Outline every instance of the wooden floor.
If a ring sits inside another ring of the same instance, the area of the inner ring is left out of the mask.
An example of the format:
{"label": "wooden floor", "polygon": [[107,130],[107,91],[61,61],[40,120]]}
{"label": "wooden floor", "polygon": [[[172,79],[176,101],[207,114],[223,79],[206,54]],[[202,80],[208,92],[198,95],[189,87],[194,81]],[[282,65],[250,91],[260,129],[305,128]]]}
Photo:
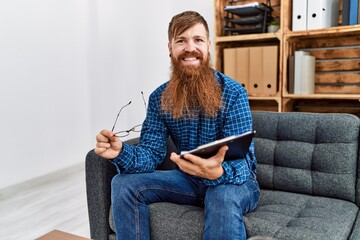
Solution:
{"label": "wooden floor", "polygon": [[35,239],[52,230],[56,229],[85,237],[90,237],[88,219],[86,196],[84,163],[58,172],[54,174],[49,175],[20,184],[15,186],[0,190],[0,240],[26,240]]}

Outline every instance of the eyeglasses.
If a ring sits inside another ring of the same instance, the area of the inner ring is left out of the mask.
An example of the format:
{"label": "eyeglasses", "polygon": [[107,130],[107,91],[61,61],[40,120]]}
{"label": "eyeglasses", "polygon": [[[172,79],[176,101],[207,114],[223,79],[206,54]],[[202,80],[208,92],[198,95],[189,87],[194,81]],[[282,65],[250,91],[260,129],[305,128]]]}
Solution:
{"label": "eyeglasses", "polygon": [[[127,130],[124,130],[116,132],[115,135],[116,136],[120,138],[128,136],[130,133],[131,132],[141,132],[141,130],[142,124],[138,124]],[[112,131],[114,131],[116,124],[121,112],[125,107],[129,106],[132,102],[130,101],[129,103],[120,108],[120,109],[117,115],[113,126],[111,130]],[[146,111],[146,103],[143,92],[141,90],[141,93],[145,108],[145,113]]]}

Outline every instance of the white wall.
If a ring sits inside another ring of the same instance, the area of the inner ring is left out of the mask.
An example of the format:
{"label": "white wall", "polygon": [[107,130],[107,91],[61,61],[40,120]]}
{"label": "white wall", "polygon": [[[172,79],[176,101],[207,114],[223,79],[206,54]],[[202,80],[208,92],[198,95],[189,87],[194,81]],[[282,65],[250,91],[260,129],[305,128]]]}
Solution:
{"label": "white wall", "polygon": [[96,0],[2,0],[0,4],[0,134],[1,157],[0,162],[0,189],[36,177],[82,162],[88,150],[94,147],[94,136],[100,129],[110,128],[120,107],[130,101],[134,102],[122,114],[119,120],[119,128],[125,128],[141,122],[145,116],[145,112],[139,91],[144,91],[146,98],[160,84],[168,80],[170,62],[167,47],[167,27],[172,15],[184,10],[197,10],[207,19],[211,30],[213,29],[213,1],[199,0],[164,0],[142,1]]}
{"label": "white wall", "polygon": [[86,0],[12,0],[10,1],[0,1],[0,79],[1,83],[0,92],[0,146],[1,151],[0,164],[0,188],[30,179],[83,161],[86,151],[91,145],[91,132],[87,66],[87,51],[86,47],[88,26]]}
{"label": "white wall", "polygon": [[[213,28],[214,12],[213,1],[205,0],[180,0],[126,1],[110,0],[108,1],[98,1],[98,5],[90,7],[93,14],[97,13],[97,21],[90,26],[97,25],[97,30],[92,29],[91,44],[91,52],[96,55],[91,58],[90,66],[91,96],[91,104],[94,133],[103,128],[110,128],[120,107],[132,100],[131,105],[124,109],[119,120],[119,129],[127,129],[143,121],[145,113],[140,93],[143,90],[147,100],[150,93],[158,86],[168,80],[170,63],[167,45],[167,28],[172,16],[184,10],[197,10],[207,19],[211,31]],[[135,133],[128,137],[138,136]]]}

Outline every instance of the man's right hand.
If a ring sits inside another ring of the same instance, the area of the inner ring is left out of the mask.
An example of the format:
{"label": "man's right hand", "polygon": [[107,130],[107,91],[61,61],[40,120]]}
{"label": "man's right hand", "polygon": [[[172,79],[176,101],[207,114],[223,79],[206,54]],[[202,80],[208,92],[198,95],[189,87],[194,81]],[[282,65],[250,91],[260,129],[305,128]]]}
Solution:
{"label": "man's right hand", "polygon": [[97,144],[96,142],[96,147],[94,150],[95,153],[104,158],[109,159],[113,159],[117,157],[120,153],[122,149],[123,145],[119,138],[111,131],[109,130],[102,130],[98,135],[97,133],[96,138]]}

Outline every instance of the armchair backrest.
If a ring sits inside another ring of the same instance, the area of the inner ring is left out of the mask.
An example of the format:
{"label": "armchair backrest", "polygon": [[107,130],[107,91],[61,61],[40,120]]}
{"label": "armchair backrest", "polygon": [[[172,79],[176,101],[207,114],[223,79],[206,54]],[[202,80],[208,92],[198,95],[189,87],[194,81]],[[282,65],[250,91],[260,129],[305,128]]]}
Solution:
{"label": "armchair backrest", "polygon": [[172,137],[169,137],[167,143],[167,152],[163,163],[158,166],[157,169],[162,170],[169,170],[178,168],[176,164],[170,160],[170,154],[173,152],[178,153],[178,149],[177,148],[173,142],[171,138]]}
{"label": "armchair backrest", "polygon": [[254,128],[257,132],[255,138],[255,154],[257,158],[257,177],[261,187],[265,189],[280,190],[313,195],[338,198],[354,202],[359,202],[359,191],[356,189],[359,153],[358,142],[360,121],[355,115],[330,113],[325,114],[319,113],[285,112],[271,112],[253,111],[253,118]]}

